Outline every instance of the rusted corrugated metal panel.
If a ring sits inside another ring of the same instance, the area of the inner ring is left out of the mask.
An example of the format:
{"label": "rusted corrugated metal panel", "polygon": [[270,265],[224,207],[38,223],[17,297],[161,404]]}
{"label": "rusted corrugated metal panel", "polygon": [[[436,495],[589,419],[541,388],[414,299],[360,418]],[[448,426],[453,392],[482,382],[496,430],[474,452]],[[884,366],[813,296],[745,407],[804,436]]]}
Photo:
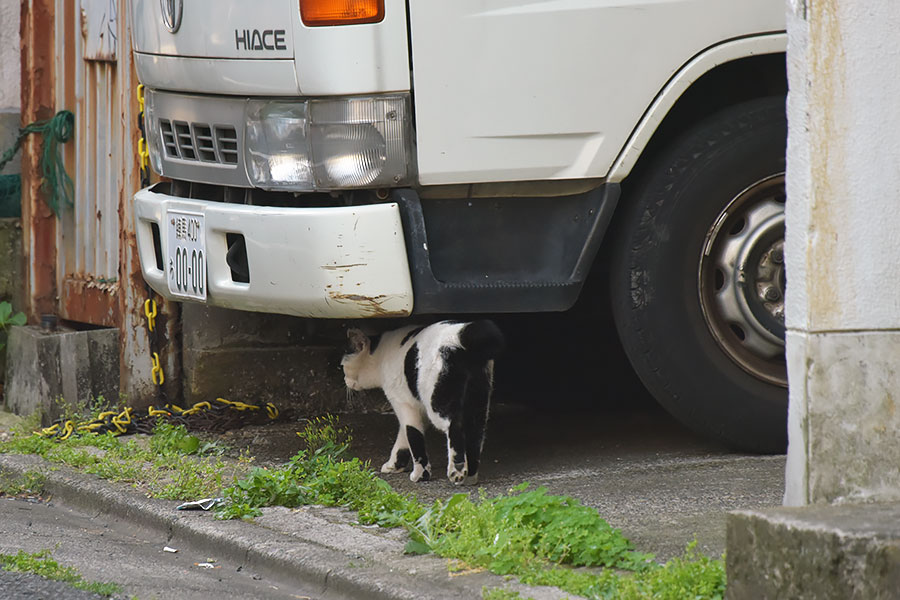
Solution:
{"label": "rusted corrugated metal panel", "polygon": [[[60,291],[58,310],[63,319],[116,327],[121,331],[120,364],[121,391],[133,406],[146,405],[156,400],[156,388],[152,381],[148,334],[142,308],[146,293],[136,249],[131,202],[140,182],[136,151],[139,134],[137,124],[136,76],[130,48],[130,23],[127,0],[56,0],[56,103],[76,113],[75,143],[66,148],[66,165],[75,182],[74,208],[63,213],[56,238],[59,251],[57,283]],[[170,396],[177,392],[179,380],[175,372],[177,352],[162,353]],[[176,320],[167,318],[165,307],[159,307],[158,324],[168,330],[166,339],[173,339]]]}
{"label": "rusted corrugated metal panel", "polygon": [[[31,322],[37,321],[41,313],[56,313],[56,218],[46,203],[41,189],[40,140],[30,135],[23,146],[21,171],[22,175],[22,203],[23,241],[26,258],[26,312]],[[21,111],[23,124],[52,117],[55,111],[54,92],[54,0],[24,0],[21,6],[20,32],[21,36]]]}
{"label": "rusted corrugated metal panel", "polygon": [[[118,80],[120,67],[117,62],[87,60],[86,49],[92,44],[90,35],[97,38],[101,12],[108,11],[109,0],[103,5],[96,2],[57,0],[56,9],[57,102],[75,113],[74,161],[67,164],[75,182],[74,208],[63,216],[58,233],[59,261],[60,314],[64,319],[101,325],[118,324],[120,308],[118,295],[119,245],[118,208],[123,175],[123,163],[133,157],[122,152],[122,140],[128,132],[123,131]],[[82,290],[90,290],[91,302],[68,293]],[[93,29],[87,26],[89,18],[96,22]],[[119,23],[106,18],[106,26]],[[100,46],[94,41],[94,52]]]}
{"label": "rusted corrugated metal panel", "polygon": [[118,0],[81,0],[81,15],[83,36],[85,41],[84,56],[86,60],[117,61],[118,37]]}

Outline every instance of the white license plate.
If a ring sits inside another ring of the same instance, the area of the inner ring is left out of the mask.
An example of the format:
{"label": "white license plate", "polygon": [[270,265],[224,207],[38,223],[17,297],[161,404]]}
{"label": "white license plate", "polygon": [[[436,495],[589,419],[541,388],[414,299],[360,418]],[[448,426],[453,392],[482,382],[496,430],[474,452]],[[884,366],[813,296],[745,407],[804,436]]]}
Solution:
{"label": "white license plate", "polygon": [[168,231],[167,240],[167,254],[166,258],[168,286],[171,293],[176,296],[205,301],[207,296],[207,278],[204,214],[175,211],[167,211],[166,218]]}

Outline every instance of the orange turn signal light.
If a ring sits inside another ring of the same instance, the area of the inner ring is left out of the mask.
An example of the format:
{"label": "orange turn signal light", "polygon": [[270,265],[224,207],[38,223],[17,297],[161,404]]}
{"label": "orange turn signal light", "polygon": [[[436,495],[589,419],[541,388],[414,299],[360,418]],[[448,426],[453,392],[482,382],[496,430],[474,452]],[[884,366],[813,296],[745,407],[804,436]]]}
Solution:
{"label": "orange turn signal light", "polygon": [[299,0],[302,22],[307,26],[327,26],[372,23],[381,22],[384,18],[384,0]]}

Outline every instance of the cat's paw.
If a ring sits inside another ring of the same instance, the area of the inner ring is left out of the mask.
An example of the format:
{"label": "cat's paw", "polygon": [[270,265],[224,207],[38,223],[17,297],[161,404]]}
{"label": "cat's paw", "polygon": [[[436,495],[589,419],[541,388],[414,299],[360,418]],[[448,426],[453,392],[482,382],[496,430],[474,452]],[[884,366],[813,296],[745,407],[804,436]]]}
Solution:
{"label": "cat's paw", "polygon": [[477,473],[470,476],[466,476],[465,480],[462,485],[471,486],[477,485],[479,481],[479,477]]}
{"label": "cat's paw", "polygon": [[461,463],[452,463],[448,465],[447,475],[450,482],[456,485],[460,485],[464,483],[467,478],[467,467],[465,462]]}
{"label": "cat's paw", "polygon": [[413,482],[425,481],[429,481],[431,477],[430,468],[430,464],[423,467],[420,463],[416,463],[413,468],[412,472],[410,474],[410,480]]}
{"label": "cat's paw", "polygon": [[389,461],[383,464],[381,468],[381,473],[399,473],[409,471],[408,466],[398,466],[393,462],[389,460]]}

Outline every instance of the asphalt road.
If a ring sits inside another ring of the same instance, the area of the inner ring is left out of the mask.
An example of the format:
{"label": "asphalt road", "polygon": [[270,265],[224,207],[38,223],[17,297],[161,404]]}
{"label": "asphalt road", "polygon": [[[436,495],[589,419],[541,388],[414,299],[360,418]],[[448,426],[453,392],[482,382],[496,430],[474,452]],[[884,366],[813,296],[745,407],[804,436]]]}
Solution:
{"label": "asphalt road", "polygon": [[[48,504],[0,497],[0,554],[14,554],[20,550],[30,553],[50,550],[52,558],[63,566],[72,566],[85,580],[116,583],[124,588],[122,599],[138,596],[142,599],[177,599],[220,600],[224,598],[271,599],[303,599],[316,595],[261,576],[219,557],[198,553],[183,541],[161,532],[137,527],[134,523],[108,517],[100,510],[92,514],[77,511],[52,501]],[[0,571],[0,598],[17,600],[34,599],[52,600],[72,598],[78,600],[100,597],[61,583]],[[165,551],[166,546],[177,549],[175,553]],[[207,562],[212,568],[202,567]]]}

